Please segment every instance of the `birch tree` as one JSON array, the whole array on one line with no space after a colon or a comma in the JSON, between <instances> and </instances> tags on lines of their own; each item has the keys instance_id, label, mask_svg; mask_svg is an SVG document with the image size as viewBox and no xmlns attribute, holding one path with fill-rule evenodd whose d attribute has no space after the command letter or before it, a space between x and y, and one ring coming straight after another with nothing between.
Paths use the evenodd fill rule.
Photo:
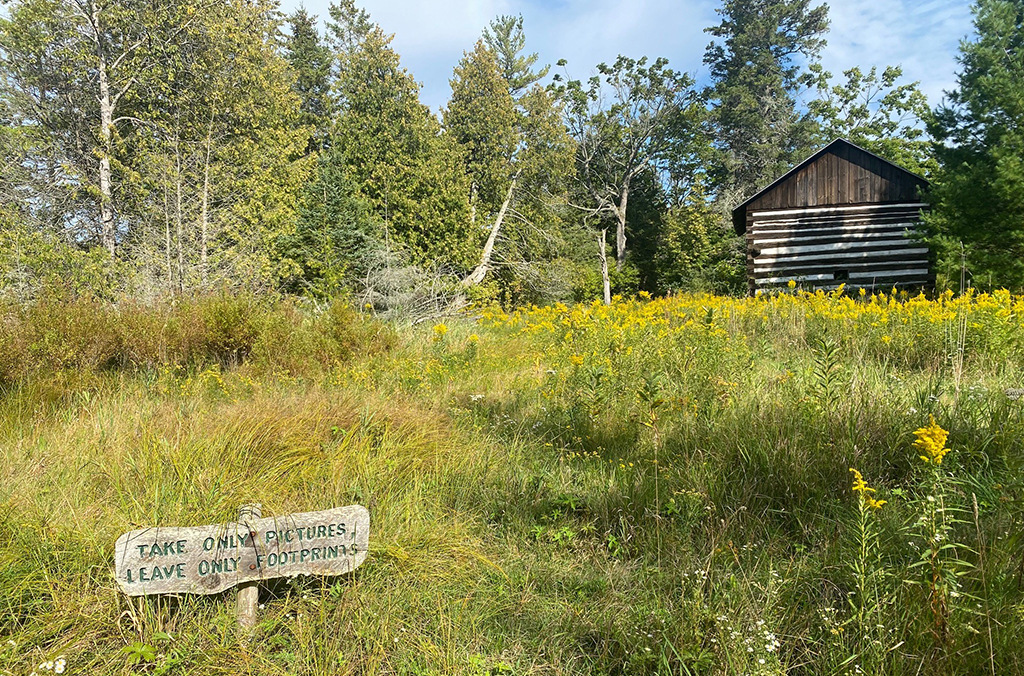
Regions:
<instances>
[{"instance_id":1,"label":"birch tree","mask_svg":"<svg viewBox=\"0 0 1024 676\"><path fill-rule=\"evenodd\" d=\"M119 228L118 203L125 174L119 170L123 158L118 157L119 136L129 127L139 122L129 104L132 93L151 85L150 67L162 58L162 45L151 39L162 10L144 3L124 3L111 0L21 0L11 5L7 19L0 20L0 45L9 98L17 102L16 124L41 127L50 138L47 150L51 156L37 159L46 180L62 184L71 192L91 198L92 208L62 214L63 225L76 230L75 238L89 237L114 254ZM84 200L76 199L76 206L84 206Z\"/></svg>"}]
</instances>

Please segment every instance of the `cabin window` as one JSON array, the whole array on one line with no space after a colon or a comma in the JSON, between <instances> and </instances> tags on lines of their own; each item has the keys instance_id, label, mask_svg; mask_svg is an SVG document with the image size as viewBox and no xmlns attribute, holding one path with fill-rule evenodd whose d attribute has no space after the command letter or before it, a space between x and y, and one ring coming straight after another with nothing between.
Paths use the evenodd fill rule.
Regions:
<instances>
[{"instance_id":1,"label":"cabin window","mask_svg":"<svg viewBox=\"0 0 1024 676\"><path fill-rule=\"evenodd\" d=\"M833 273L833 279L837 281L849 281L849 270L835 270Z\"/></svg>"}]
</instances>

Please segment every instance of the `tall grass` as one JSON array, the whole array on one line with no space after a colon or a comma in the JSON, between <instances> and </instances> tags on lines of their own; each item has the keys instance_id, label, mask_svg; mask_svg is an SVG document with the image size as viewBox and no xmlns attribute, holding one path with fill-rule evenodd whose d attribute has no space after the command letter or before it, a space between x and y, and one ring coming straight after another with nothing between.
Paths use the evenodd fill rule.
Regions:
<instances>
[{"instance_id":1,"label":"tall grass","mask_svg":"<svg viewBox=\"0 0 1024 676\"><path fill-rule=\"evenodd\" d=\"M898 674L1021 673L1021 513L1019 502L1024 403L1003 393L1024 375L1024 300L1007 295L925 299L805 295L740 300L692 296L594 306L540 308L397 331L337 303L322 309L255 297L199 299L152 307L52 301L4 311L0 408L0 673L28 673L63 655L70 673L435 674ZM360 502L371 510L371 555L357 573L343 578L280 580L261 589L260 623L251 641L233 630L231 592L215 597L125 599L112 580L113 542L121 532L143 525L193 525L233 519L239 505L253 500L273 515ZM950 434L942 465L923 463L913 441L932 418ZM856 468L874 493L854 492L850 468ZM941 597L942 634L936 634L936 599ZM875 509L862 496L887 502Z\"/></svg>"}]
</instances>

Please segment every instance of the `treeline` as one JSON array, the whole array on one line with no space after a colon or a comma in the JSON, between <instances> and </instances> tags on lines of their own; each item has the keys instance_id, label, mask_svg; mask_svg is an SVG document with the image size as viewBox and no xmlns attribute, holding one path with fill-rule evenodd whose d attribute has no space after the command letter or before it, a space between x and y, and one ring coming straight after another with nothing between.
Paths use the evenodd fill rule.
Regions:
<instances>
[{"instance_id":1,"label":"treeline","mask_svg":"<svg viewBox=\"0 0 1024 676\"><path fill-rule=\"evenodd\" d=\"M50 286L145 298L220 289L279 290L325 297L349 292L382 310L424 312L469 298L492 298L510 304L684 289L736 290L743 285L743 252L725 217L731 207L827 141L840 135L934 180L933 237L951 280L965 264L978 282L1016 286L1023 284L1022 124L1021 0L981 0L976 8L977 40L962 44L960 88L936 111L897 67L829 73L817 62L829 28L827 7L804 0L724 0L704 58L711 81L705 88L661 59L619 57L613 64L599 64L590 79L575 79L589 64L544 65L529 51L522 17L502 16L492 21L453 69L451 99L438 116L420 102L418 85L391 45L391 37L351 0L334 3L324 23L301 9L286 17L272 0L156 0L132 3L103 0L14 0L0 23L0 154L0 272L5 296L25 299Z\"/></svg>"}]
</instances>

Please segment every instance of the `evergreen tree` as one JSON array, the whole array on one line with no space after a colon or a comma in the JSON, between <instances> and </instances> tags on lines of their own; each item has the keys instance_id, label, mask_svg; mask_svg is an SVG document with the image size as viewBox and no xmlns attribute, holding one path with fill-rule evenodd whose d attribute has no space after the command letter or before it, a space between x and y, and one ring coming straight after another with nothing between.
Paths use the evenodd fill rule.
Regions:
<instances>
[{"instance_id":1,"label":"evergreen tree","mask_svg":"<svg viewBox=\"0 0 1024 676\"><path fill-rule=\"evenodd\" d=\"M728 208L778 177L806 153L813 141L814 125L811 115L797 111L796 100L799 89L811 83L802 62L815 59L825 42L823 36L828 27L827 5L811 8L811 0L724 0L718 12L722 17L721 24L705 30L720 40L710 43L703 61L709 66L712 84L707 93L712 105L711 122L719 153L715 178L720 185L718 199Z\"/></svg>"},{"instance_id":2,"label":"evergreen tree","mask_svg":"<svg viewBox=\"0 0 1024 676\"><path fill-rule=\"evenodd\" d=\"M469 285L481 283L489 270L499 235L508 219L524 224L550 221L551 215L545 203L550 195L560 191L571 168L572 144L560 119L561 109L551 93L535 84L516 98L512 96L514 84L506 78L495 53L480 40L472 53L466 54L455 70L452 82L452 97L444 117L446 129L462 150L466 172L470 179L471 221L475 226L478 213L487 233L478 264L464 281Z\"/></svg>"},{"instance_id":3,"label":"evergreen tree","mask_svg":"<svg viewBox=\"0 0 1024 676\"><path fill-rule=\"evenodd\" d=\"M136 225L130 247L149 278L160 281L167 288L181 292L229 284L271 289L295 272L295 261L280 258L280 241L294 230L299 196L310 171L312 159L305 157L310 130L300 124L300 99L292 89L293 78L287 63L278 53L276 39L279 24L273 1L234 0L213 5L197 2L180 7L180 14L169 18L160 29L170 57L150 71L162 87L132 101L146 116L146 123L129 148L134 170L144 186L138 197Z\"/></svg>"},{"instance_id":4,"label":"evergreen tree","mask_svg":"<svg viewBox=\"0 0 1024 676\"><path fill-rule=\"evenodd\" d=\"M950 283L960 278L961 246L966 257L967 272L975 285L989 288L1003 286L1018 290L1024 288L1024 0L978 0L973 9L976 39L960 43L958 88L949 94L949 101L937 109L927 125L934 138L940 168L932 184L934 208L927 220L934 234L932 241L939 253L940 270Z\"/></svg>"},{"instance_id":5,"label":"evergreen tree","mask_svg":"<svg viewBox=\"0 0 1024 676\"><path fill-rule=\"evenodd\" d=\"M294 88L301 100L301 124L314 130L310 138L310 151L318 150L327 134L332 110L330 95L330 81L333 58L330 48L322 40L316 26L317 16L308 14L303 6L288 17L289 33L285 42L285 55L294 73Z\"/></svg>"},{"instance_id":6,"label":"evergreen tree","mask_svg":"<svg viewBox=\"0 0 1024 676\"><path fill-rule=\"evenodd\" d=\"M546 76L549 70L548 65L534 71L539 56L535 53L525 54L525 36L522 16L502 15L491 22L484 32L483 41L489 51L495 55L501 74L507 84L509 94L515 99Z\"/></svg>"},{"instance_id":7,"label":"evergreen tree","mask_svg":"<svg viewBox=\"0 0 1024 676\"><path fill-rule=\"evenodd\" d=\"M356 186L379 230L371 237L386 247L402 245L417 264L466 269L471 258L468 187L459 152L452 138L442 134L439 122L419 100L419 87L413 78L400 64L399 56L391 47L391 38L350 3L332 6L333 32L340 72L333 91L339 108L329 143L336 151L330 157L346 170L331 175L344 176Z\"/></svg>"}]
</instances>

